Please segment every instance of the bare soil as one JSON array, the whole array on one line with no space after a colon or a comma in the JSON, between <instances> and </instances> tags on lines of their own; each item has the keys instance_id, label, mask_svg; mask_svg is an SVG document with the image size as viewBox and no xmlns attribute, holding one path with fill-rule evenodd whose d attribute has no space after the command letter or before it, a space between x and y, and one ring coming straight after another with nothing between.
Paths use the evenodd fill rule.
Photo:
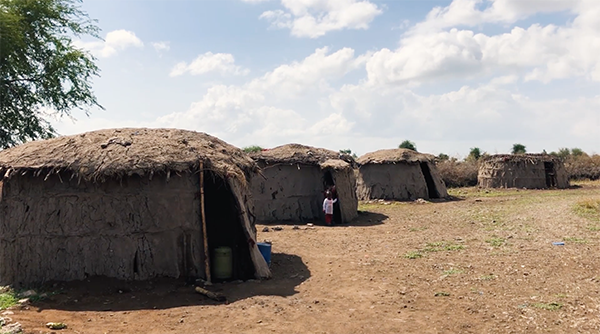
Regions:
<instances>
[{"instance_id":1,"label":"bare soil","mask_svg":"<svg viewBox=\"0 0 600 334\"><path fill-rule=\"evenodd\" d=\"M51 333L44 325L48 322L65 322L69 328L56 333L398 333L595 333L600 329L600 220L580 215L573 209L578 202L600 200L600 183L585 183L577 189L540 191L518 190L482 190L471 188L452 190L455 200L435 203L362 203L358 220L349 225L293 229L291 225L284 225L282 231L260 232L264 226L258 226L259 240L269 239L273 242L272 270L274 278L269 281L217 284L207 288L224 294L229 302L218 303L194 292L193 286L182 281L160 280L151 282L129 283L101 279L51 286L48 291L56 293L45 299L13 311L12 320L20 322L27 333ZM565 245L552 245L561 240Z\"/></svg>"}]
</instances>

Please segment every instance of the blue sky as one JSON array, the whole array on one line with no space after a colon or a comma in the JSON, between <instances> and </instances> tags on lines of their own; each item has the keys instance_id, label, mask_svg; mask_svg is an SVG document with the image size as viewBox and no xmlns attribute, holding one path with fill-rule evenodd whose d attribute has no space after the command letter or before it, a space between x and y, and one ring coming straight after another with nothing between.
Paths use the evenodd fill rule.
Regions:
<instances>
[{"instance_id":1,"label":"blue sky","mask_svg":"<svg viewBox=\"0 0 600 334\"><path fill-rule=\"evenodd\" d=\"M590 153L600 151L600 84L600 23L600 0L470 0L422 1L328 0L223 0L195 1L87 0L81 7L98 22L103 40L83 39L76 43L96 56L102 77L94 79L94 89L105 110L93 110L89 117L75 110L76 123L66 119L52 121L60 133L67 135L103 128L124 127L176 127L206 132L241 147L255 144L268 147L295 142L337 150L349 148L359 154L397 146L404 138L416 142L419 151L464 156L474 146L490 153L507 153L515 142L523 143L532 152L577 146Z\"/></svg>"}]
</instances>

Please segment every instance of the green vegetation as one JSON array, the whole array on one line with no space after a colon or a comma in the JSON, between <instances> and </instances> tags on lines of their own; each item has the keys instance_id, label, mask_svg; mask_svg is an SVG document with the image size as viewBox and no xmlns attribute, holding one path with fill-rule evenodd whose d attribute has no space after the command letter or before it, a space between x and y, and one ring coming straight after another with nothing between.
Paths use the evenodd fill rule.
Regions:
<instances>
[{"instance_id":1,"label":"green vegetation","mask_svg":"<svg viewBox=\"0 0 600 334\"><path fill-rule=\"evenodd\" d=\"M424 255L419 251L410 251L404 255L404 257L410 259L415 259L420 258Z\"/></svg>"},{"instance_id":2,"label":"green vegetation","mask_svg":"<svg viewBox=\"0 0 600 334\"><path fill-rule=\"evenodd\" d=\"M526 152L526 146L518 143L517 144L513 144L512 150L512 154L525 154Z\"/></svg>"},{"instance_id":3,"label":"green vegetation","mask_svg":"<svg viewBox=\"0 0 600 334\"><path fill-rule=\"evenodd\" d=\"M433 295L436 297L440 297L441 296L445 297L450 296L450 293L442 291L441 292L437 292Z\"/></svg>"},{"instance_id":4,"label":"green vegetation","mask_svg":"<svg viewBox=\"0 0 600 334\"><path fill-rule=\"evenodd\" d=\"M482 275L479 279L483 281L488 281L493 280L497 278L497 276L493 274L488 274L490 275Z\"/></svg>"},{"instance_id":5,"label":"green vegetation","mask_svg":"<svg viewBox=\"0 0 600 334\"><path fill-rule=\"evenodd\" d=\"M359 158L358 157L355 153L353 153L351 149L342 149L338 151L340 152L338 153L350 155L355 159Z\"/></svg>"},{"instance_id":6,"label":"green vegetation","mask_svg":"<svg viewBox=\"0 0 600 334\"><path fill-rule=\"evenodd\" d=\"M466 160L470 160L475 161L479 160L482 155L480 148L476 147L470 149L470 152L466 159Z\"/></svg>"},{"instance_id":7,"label":"green vegetation","mask_svg":"<svg viewBox=\"0 0 600 334\"><path fill-rule=\"evenodd\" d=\"M415 143L411 141L407 140L404 140L399 146L399 148L409 149L415 151L417 151L417 148Z\"/></svg>"},{"instance_id":8,"label":"green vegetation","mask_svg":"<svg viewBox=\"0 0 600 334\"><path fill-rule=\"evenodd\" d=\"M252 146L243 147L242 150L247 153L253 153L260 152L264 149L261 147L256 145L252 145Z\"/></svg>"},{"instance_id":9,"label":"green vegetation","mask_svg":"<svg viewBox=\"0 0 600 334\"><path fill-rule=\"evenodd\" d=\"M600 223L600 200L596 199L595 200L589 199L590 200L585 200L577 202L573 208L574 212L583 217L594 222Z\"/></svg>"},{"instance_id":10,"label":"green vegetation","mask_svg":"<svg viewBox=\"0 0 600 334\"><path fill-rule=\"evenodd\" d=\"M9 290L3 293L0 293L0 310L3 310L8 308L17 304L19 299L18 298L16 292L12 290Z\"/></svg>"},{"instance_id":11,"label":"green vegetation","mask_svg":"<svg viewBox=\"0 0 600 334\"><path fill-rule=\"evenodd\" d=\"M551 302L553 303L536 303L532 304L533 307L546 310L553 311L558 310L562 308L563 304L561 303Z\"/></svg>"},{"instance_id":12,"label":"green vegetation","mask_svg":"<svg viewBox=\"0 0 600 334\"><path fill-rule=\"evenodd\" d=\"M494 247L500 247L506 244L506 239L494 236L491 238L484 241Z\"/></svg>"},{"instance_id":13,"label":"green vegetation","mask_svg":"<svg viewBox=\"0 0 600 334\"><path fill-rule=\"evenodd\" d=\"M589 242L586 239L573 237L566 237L563 239L566 243L567 242L579 244L585 244Z\"/></svg>"},{"instance_id":14,"label":"green vegetation","mask_svg":"<svg viewBox=\"0 0 600 334\"><path fill-rule=\"evenodd\" d=\"M49 116L62 117L71 117L71 110L82 108L97 107L102 108L92 91L91 84L92 77L99 76L99 70L92 55L80 49L73 44L72 39L87 36L97 37L99 29L89 17L79 8L77 0L60 0L26 1L0 0L0 37L1 41L0 54L0 148L12 147L26 141L54 136L56 132L45 117Z\"/></svg>"},{"instance_id":15,"label":"green vegetation","mask_svg":"<svg viewBox=\"0 0 600 334\"><path fill-rule=\"evenodd\" d=\"M451 276L449 275L460 274L464 272L464 271L459 269L455 269L454 268L444 271L444 275Z\"/></svg>"}]
</instances>

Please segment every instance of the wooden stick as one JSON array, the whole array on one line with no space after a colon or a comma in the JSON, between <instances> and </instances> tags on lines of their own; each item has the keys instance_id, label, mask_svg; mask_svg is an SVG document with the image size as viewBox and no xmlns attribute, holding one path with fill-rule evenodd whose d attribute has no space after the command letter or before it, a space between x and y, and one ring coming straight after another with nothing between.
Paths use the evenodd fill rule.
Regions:
<instances>
[{"instance_id":1,"label":"wooden stick","mask_svg":"<svg viewBox=\"0 0 600 334\"><path fill-rule=\"evenodd\" d=\"M200 287L195 287L195 290L196 292L206 296L207 297L216 301L223 302L221 301L226 301L226 297L223 295L219 293L209 291Z\"/></svg>"},{"instance_id":2,"label":"wooden stick","mask_svg":"<svg viewBox=\"0 0 600 334\"><path fill-rule=\"evenodd\" d=\"M206 282L211 283L210 258L208 243L207 233L207 229L205 212L204 189L204 173L203 162L199 162L200 178L199 180L200 184L200 202L201 212L202 228L204 251L205 258L204 265L205 263Z\"/></svg>"}]
</instances>

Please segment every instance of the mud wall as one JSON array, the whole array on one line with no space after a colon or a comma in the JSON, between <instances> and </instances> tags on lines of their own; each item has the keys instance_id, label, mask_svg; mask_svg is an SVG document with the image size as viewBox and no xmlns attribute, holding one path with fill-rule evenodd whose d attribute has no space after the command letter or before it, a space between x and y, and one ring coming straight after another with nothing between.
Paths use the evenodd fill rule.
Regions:
<instances>
[{"instance_id":1,"label":"mud wall","mask_svg":"<svg viewBox=\"0 0 600 334\"><path fill-rule=\"evenodd\" d=\"M258 222L266 223L273 222L307 222L319 220L323 220L322 204L324 199L324 176L326 171L317 166L300 164L296 165L287 165L284 164L262 168L262 172L265 178L259 176L252 178L252 194L255 207L254 212ZM343 222L348 222L356 217L358 204L355 193L355 180L352 170L348 168L344 170L329 170L332 174L339 198Z\"/></svg>"},{"instance_id":2,"label":"mud wall","mask_svg":"<svg viewBox=\"0 0 600 334\"><path fill-rule=\"evenodd\" d=\"M444 198L448 197L447 187L446 186L441 175L437 169L436 165L434 163L428 162L429 169L434 182L435 186L440 198Z\"/></svg>"},{"instance_id":3,"label":"mud wall","mask_svg":"<svg viewBox=\"0 0 600 334\"><path fill-rule=\"evenodd\" d=\"M330 170L332 174L336 188L339 203L342 215L343 222L350 222L358 216L358 200L356 194L356 180L354 170L350 168L346 169Z\"/></svg>"},{"instance_id":4,"label":"mud wall","mask_svg":"<svg viewBox=\"0 0 600 334\"><path fill-rule=\"evenodd\" d=\"M91 276L103 275L120 279L146 279L159 276L173 277L188 276L204 276L197 178L186 174L180 177L171 177L168 183L164 177L156 177L151 181L137 177L126 177L121 182L114 180L99 184L82 183L78 185L76 180L68 181L68 175L62 175L62 180L54 176L45 181L40 177L26 176L13 178L4 182L0 206L0 284L30 284L53 280L76 280Z\"/></svg>"},{"instance_id":5,"label":"mud wall","mask_svg":"<svg viewBox=\"0 0 600 334\"><path fill-rule=\"evenodd\" d=\"M305 222L323 219L322 209L323 193L323 174L318 166L298 164L300 165L280 165L264 168L262 172L265 178L255 176L252 180L252 192L255 208L254 212L258 222L294 221Z\"/></svg>"},{"instance_id":6,"label":"mud wall","mask_svg":"<svg viewBox=\"0 0 600 334\"><path fill-rule=\"evenodd\" d=\"M486 188L515 188L542 189L547 188L545 167L543 161L522 160L520 161L499 162L493 161L485 161L481 163L478 174L478 186ZM567 174L563 164L559 163L554 163L557 188L569 188L569 182Z\"/></svg>"},{"instance_id":7,"label":"mud wall","mask_svg":"<svg viewBox=\"0 0 600 334\"><path fill-rule=\"evenodd\" d=\"M428 192L427 185L419 164L398 163L396 164L368 164L360 167L357 174L357 196L359 200L381 199L392 200L414 200L420 198L428 198Z\"/></svg>"}]
</instances>

